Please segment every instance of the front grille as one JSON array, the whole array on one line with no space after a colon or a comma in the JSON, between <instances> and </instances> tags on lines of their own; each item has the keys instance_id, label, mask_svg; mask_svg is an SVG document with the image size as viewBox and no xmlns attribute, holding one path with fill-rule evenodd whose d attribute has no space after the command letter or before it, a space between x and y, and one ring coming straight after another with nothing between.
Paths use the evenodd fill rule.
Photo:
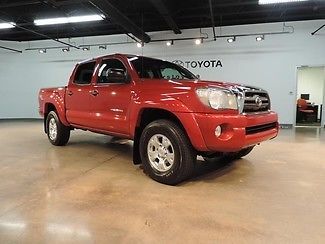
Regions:
<instances>
[{"instance_id":1,"label":"front grille","mask_svg":"<svg viewBox=\"0 0 325 244\"><path fill-rule=\"evenodd\" d=\"M267 92L263 91L253 91L249 90L244 92L245 96L244 102L243 113L252 113L268 111L270 108L270 101Z\"/></svg>"},{"instance_id":2,"label":"front grille","mask_svg":"<svg viewBox=\"0 0 325 244\"><path fill-rule=\"evenodd\" d=\"M249 127L246 127L246 135L249 135L257 133L262 132L276 128L277 128L277 123L275 122L273 123L272 123L261 125Z\"/></svg>"}]
</instances>

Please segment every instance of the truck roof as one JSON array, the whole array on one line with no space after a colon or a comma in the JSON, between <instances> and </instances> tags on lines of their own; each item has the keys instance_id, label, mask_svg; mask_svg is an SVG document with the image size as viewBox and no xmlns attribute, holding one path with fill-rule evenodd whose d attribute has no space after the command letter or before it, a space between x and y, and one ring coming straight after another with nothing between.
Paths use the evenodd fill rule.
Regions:
<instances>
[{"instance_id":1,"label":"truck roof","mask_svg":"<svg viewBox=\"0 0 325 244\"><path fill-rule=\"evenodd\" d=\"M80 64L85 63L90 61L99 59L104 58L118 56L123 56L128 58L137 57L144 57L152 59L158 59L156 58L149 57L138 55L130 54L114 53L112 54L103 55L88 59L78 62L78 64Z\"/></svg>"}]
</instances>

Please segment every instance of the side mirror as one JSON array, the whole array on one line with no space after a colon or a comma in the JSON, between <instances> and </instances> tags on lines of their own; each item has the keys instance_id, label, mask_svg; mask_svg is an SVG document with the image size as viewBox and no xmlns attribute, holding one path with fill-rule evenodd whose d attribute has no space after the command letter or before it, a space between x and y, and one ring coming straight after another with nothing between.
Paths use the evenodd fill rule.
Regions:
<instances>
[{"instance_id":1,"label":"side mirror","mask_svg":"<svg viewBox=\"0 0 325 244\"><path fill-rule=\"evenodd\" d=\"M127 80L127 76L126 71L122 70L124 69L112 68L108 68L106 72L106 79L111 83L125 83Z\"/></svg>"}]
</instances>

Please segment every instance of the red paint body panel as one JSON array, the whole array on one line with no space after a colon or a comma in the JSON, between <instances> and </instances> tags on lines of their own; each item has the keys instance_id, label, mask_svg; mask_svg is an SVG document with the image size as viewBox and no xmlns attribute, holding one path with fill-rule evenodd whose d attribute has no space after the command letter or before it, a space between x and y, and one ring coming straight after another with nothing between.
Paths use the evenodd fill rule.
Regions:
<instances>
[{"instance_id":1,"label":"red paint body panel","mask_svg":"<svg viewBox=\"0 0 325 244\"><path fill-rule=\"evenodd\" d=\"M61 122L67 126L69 125L69 123L66 118L65 96L66 92L66 88L64 87L58 87L56 88L49 88L41 89L39 92L39 97L38 95L39 103L39 113L42 117L47 111L49 106L52 105L55 107L58 113L59 119L60 117Z\"/></svg>"},{"instance_id":2,"label":"red paint body panel","mask_svg":"<svg viewBox=\"0 0 325 244\"><path fill-rule=\"evenodd\" d=\"M278 127L270 130L258 133L251 135L246 135L246 128L248 127L272 123L277 121L277 115L273 112L269 112L271 113L260 115L252 115L248 116L244 115L227 115L223 116L217 115L196 113L194 116L197 122L205 142L206 148L204 151L220 151L225 152L238 151L239 149L255 145L263 141L268 140L277 136L278 132ZM218 138L215 135L215 128L220 124L225 132L225 135Z\"/></svg>"},{"instance_id":3,"label":"red paint body panel","mask_svg":"<svg viewBox=\"0 0 325 244\"><path fill-rule=\"evenodd\" d=\"M94 59L96 66L92 79L91 84L87 85L74 84L74 77L78 64L72 73L67 87L41 89L39 93L39 111L42 116L46 115L50 104L55 107L63 124L79 128L91 130L99 133L117 135L132 139L134 138L136 127L143 110L148 108L163 109L175 115L182 124L194 148L199 151L237 151L241 149L275 137L278 132L278 127L266 131L255 133L251 135L246 135L246 127L254 126L277 122L278 120L276 113L270 112L254 115L247 115L239 114L237 110L216 110L202 104L196 95L195 89L203 87L215 87L230 88L236 85L231 83L202 81L196 80L179 81L159 79L140 79L125 55L117 54ZM131 78L130 84L97 84L97 78L101 61L108 58L114 58L123 62ZM224 133L218 139L215 135L215 129L218 124L222 126ZM99 94L93 97L91 92L95 90Z\"/></svg>"}]
</instances>

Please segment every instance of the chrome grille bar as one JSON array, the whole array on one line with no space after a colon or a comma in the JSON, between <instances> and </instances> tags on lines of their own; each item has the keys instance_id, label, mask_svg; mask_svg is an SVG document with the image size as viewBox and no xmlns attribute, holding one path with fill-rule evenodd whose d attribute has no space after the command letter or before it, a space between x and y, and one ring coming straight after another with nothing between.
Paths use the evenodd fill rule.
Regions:
<instances>
[{"instance_id":1,"label":"chrome grille bar","mask_svg":"<svg viewBox=\"0 0 325 244\"><path fill-rule=\"evenodd\" d=\"M267 92L263 90L258 88L241 86L237 86L232 89L235 95L236 94L239 107L240 113L260 113L267 112L270 108L270 101L269 96Z\"/></svg>"}]
</instances>

